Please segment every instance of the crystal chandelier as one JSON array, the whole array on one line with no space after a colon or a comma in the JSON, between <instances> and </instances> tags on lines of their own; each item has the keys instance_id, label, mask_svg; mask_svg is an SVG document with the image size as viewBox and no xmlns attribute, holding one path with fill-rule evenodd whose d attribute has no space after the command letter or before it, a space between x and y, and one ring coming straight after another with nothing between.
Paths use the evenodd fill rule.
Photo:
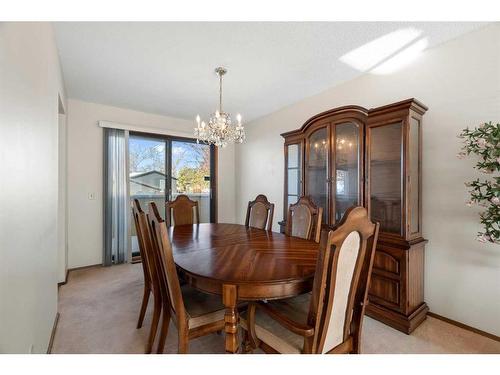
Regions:
<instances>
[{"instance_id":1,"label":"crystal chandelier","mask_svg":"<svg viewBox=\"0 0 500 375\"><path fill-rule=\"evenodd\" d=\"M225 147L229 142L242 143L245 139L245 132L241 122L241 115L237 113L237 126L233 125L230 114L223 111L222 108L222 76L228 72L224 67L219 67L215 69L215 71L219 77L219 109L214 113L212 113L207 124L201 120L198 114L196 118L197 125L193 131L198 143L201 141L207 144L213 144L219 147Z\"/></svg>"}]
</instances>

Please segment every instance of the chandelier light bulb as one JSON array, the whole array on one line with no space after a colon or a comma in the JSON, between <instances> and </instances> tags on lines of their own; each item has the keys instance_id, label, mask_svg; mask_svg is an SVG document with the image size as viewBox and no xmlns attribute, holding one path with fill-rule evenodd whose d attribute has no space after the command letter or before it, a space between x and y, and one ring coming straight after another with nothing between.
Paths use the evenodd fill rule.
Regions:
<instances>
[{"instance_id":1,"label":"chandelier light bulb","mask_svg":"<svg viewBox=\"0 0 500 375\"><path fill-rule=\"evenodd\" d=\"M198 114L196 117L196 121L199 126L200 123L200 117Z\"/></svg>"}]
</instances>

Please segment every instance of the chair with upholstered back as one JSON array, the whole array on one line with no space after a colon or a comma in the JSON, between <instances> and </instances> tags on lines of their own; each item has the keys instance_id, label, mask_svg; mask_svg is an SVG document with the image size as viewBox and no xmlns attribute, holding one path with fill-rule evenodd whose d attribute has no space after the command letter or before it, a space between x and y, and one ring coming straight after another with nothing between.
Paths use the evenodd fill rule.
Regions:
<instances>
[{"instance_id":1,"label":"chair with upholstered back","mask_svg":"<svg viewBox=\"0 0 500 375\"><path fill-rule=\"evenodd\" d=\"M288 211L285 233L289 236L302 238L319 242L320 238L323 208L317 207L311 199L307 196L302 196L295 204L291 204Z\"/></svg>"},{"instance_id":2,"label":"chair with upholstered back","mask_svg":"<svg viewBox=\"0 0 500 375\"><path fill-rule=\"evenodd\" d=\"M154 303L153 308L153 313L149 336L145 352L151 353L156 334L161 313L162 303L161 293L154 253L153 254L152 245L147 218L145 213L142 209L138 200L134 199L132 207L132 213L134 220L144 275L144 290L137 328L141 328L142 326L150 295L153 294Z\"/></svg>"},{"instance_id":3,"label":"chair with upholstered back","mask_svg":"<svg viewBox=\"0 0 500 375\"><path fill-rule=\"evenodd\" d=\"M162 283L162 293L165 297L163 305L163 317L160 337L158 347L158 353L162 353L168 332L169 323L171 319L177 327L178 335L178 353L187 353L189 340L215 332L221 331L224 327L224 318L225 310L220 297L201 292L185 284L181 286L174 260L172 247L168 235L168 228L159 214L155 202L150 202L148 215L150 232L153 239L153 249L158 259L157 268L161 275L160 279Z\"/></svg>"},{"instance_id":4,"label":"chair with upholstered back","mask_svg":"<svg viewBox=\"0 0 500 375\"><path fill-rule=\"evenodd\" d=\"M274 204L269 202L265 195L259 194L254 201L249 201L247 209L246 219L245 224L248 227L252 227L260 229L266 229L266 222L268 231L272 230L272 225L274 209Z\"/></svg>"},{"instance_id":5,"label":"chair with upholstered back","mask_svg":"<svg viewBox=\"0 0 500 375\"><path fill-rule=\"evenodd\" d=\"M172 226L172 219L175 226L181 225L194 224L198 224L200 219L198 201L193 201L186 195L182 194L177 196L175 200L166 202L166 223L167 227Z\"/></svg>"},{"instance_id":6,"label":"chair with upholstered back","mask_svg":"<svg viewBox=\"0 0 500 375\"><path fill-rule=\"evenodd\" d=\"M364 314L378 233L379 225L371 222L365 208L353 207L348 210L336 230L322 233L312 293L279 301L262 302L250 304L246 319L242 317L242 325L246 333L246 349L258 347L269 353L359 353L363 318Z\"/></svg>"}]
</instances>

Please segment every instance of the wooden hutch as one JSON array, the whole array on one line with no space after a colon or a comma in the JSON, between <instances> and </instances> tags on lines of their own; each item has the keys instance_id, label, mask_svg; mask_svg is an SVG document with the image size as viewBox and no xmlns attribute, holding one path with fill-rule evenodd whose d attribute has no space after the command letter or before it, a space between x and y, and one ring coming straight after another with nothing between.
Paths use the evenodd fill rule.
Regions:
<instances>
[{"instance_id":1,"label":"wooden hutch","mask_svg":"<svg viewBox=\"0 0 500 375\"><path fill-rule=\"evenodd\" d=\"M282 134L285 140L284 154L285 158L284 219L289 205L295 203L300 195L309 195L318 206L323 207L323 223L326 228L334 228L348 207L359 204L367 207L373 221L380 222L380 232L369 294L368 315L406 333L412 332L426 317L428 308L424 300L424 248L426 240L422 238L421 167L422 150L421 143L422 117L428 108L414 99L399 102L368 110L359 106L347 106L333 109L317 115L308 120L300 129ZM281 226L283 232L286 223L282 221Z\"/></svg>"}]
</instances>

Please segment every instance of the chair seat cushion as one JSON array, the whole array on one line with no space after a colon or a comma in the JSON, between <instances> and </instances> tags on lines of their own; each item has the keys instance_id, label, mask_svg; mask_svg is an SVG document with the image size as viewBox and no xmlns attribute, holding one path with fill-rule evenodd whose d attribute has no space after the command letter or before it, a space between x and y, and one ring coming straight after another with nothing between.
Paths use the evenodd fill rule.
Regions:
<instances>
[{"instance_id":1,"label":"chair seat cushion","mask_svg":"<svg viewBox=\"0 0 500 375\"><path fill-rule=\"evenodd\" d=\"M186 284L181 287L185 307L189 317L189 328L195 328L203 325L212 323L224 319L225 310L221 300L221 296L213 295L199 291Z\"/></svg>"},{"instance_id":2,"label":"chair seat cushion","mask_svg":"<svg viewBox=\"0 0 500 375\"><path fill-rule=\"evenodd\" d=\"M298 354L302 352L304 341L303 337L292 332L287 329L267 314L257 307L255 321L255 331L257 338L280 353L287 354ZM306 324L311 295L308 293L296 297L275 301L267 302L273 307L281 313L296 322ZM246 316L241 319L241 324L244 329L247 329Z\"/></svg>"}]
</instances>

